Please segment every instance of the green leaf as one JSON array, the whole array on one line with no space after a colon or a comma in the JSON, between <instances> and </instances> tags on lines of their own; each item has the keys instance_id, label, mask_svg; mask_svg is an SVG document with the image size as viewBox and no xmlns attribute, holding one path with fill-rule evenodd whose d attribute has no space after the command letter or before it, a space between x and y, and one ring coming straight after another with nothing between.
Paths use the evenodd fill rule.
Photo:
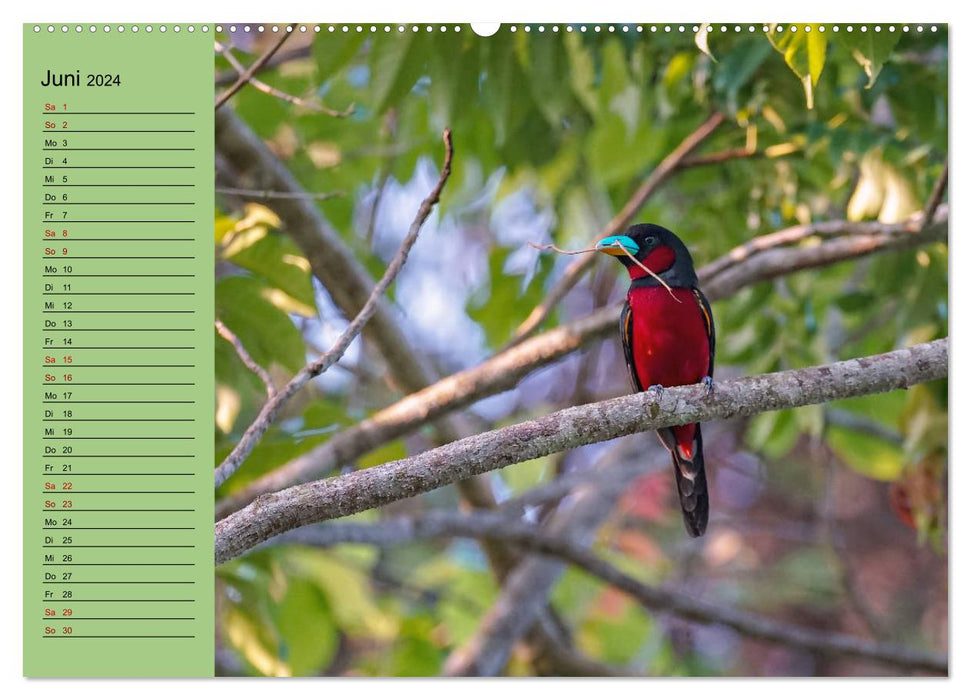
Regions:
<instances>
[{"instance_id":1,"label":"green leaf","mask_svg":"<svg viewBox=\"0 0 971 700\"><path fill-rule=\"evenodd\" d=\"M268 234L251 245L241 248L228 259L234 263L253 272L269 284L289 296L296 303L292 303L284 310L307 316L316 316L316 307L309 263L295 244L280 235Z\"/></svg>"},{"instance_id":2,"label":"green leaf","mask_svg":"<svg viewBox=\"0 0 971 700\"><path fill-rule=\"evenodd\" d=\"M317 64L318 78L322 83L329 78L338 70L344 66L356 56L361 46L368 35L364 32L331 33L325 38L313 42L313 56Z\"/></svg>"},{"instance_id":3,"label":"green leaf","mask_svg":"<svg viewBox=\"0 0 971 700\"><path fill-rule=\"evenodd\" d=\"M299 331L289 317L269 300L273 297L273 289L260 281L249 277L235 276L223 278L217 282L215 292L216 314L237 336L254 360L266 369L277 363L295 373L305 364L306 358L304 342Z\"/></svg>"},{"instance_id":4,"label":"green leaf","mask_svg":"<svg viewBox=\"0 0 971 700\"><path fill-rule=\"evenodd\" d=\"M807 108L813 109L813 89L817 83L825 62L827 43L827 34L819 30L820 24L794 25L771 24L767 37L778 52L782 54L790 68L802 81L806 96Z\"/></svg>"},{"instance_id":5,"label":"green leaf","mask_svg":"<svg viewBox=\"0 0 971 700\"><path fill-rule=\"evenodd\" d=\"M747 441L749 445L773 459L778 459L789 453L795 445L800 433L799 426L795 418L795 413L791 410L766 412L754 417L749 424L747 434Z\"/></svg>"},{"instance_id":6,"label":"green leaf","mask_svg":"<svg viewBox=\"0 0 971 700\"><path fill-rule=\"evenodd\" d=\"M827 432L827 442L836 454L853 469L873 479L891 481L898 479L902 473L904 461L901 449L878 437L832 425Z\"/></svg>"},{"instance_id":7,"label":"green leaf","mask_svg":"<svg viewBox=\"0 0 971 700\"><path fill-rule=\"evenodd\" d=\"M281 638L281 658L287 662L292 675L298 677L320 674L331 660L338 647L338 632L330 606L318 587L306 579L292 578L287 583L286 592L276 611L276 621Z\"/></svg>"},{"instance_id":8,"label":"green leaf","mask_svg":"<svg viewBox=\"0 0 971 700\"><path fill-rule=\"evenodd\" d=\"M422 73L430 46L421 36L410 32L400 35L384 37L374 42L369 58L372 104L377 114L382 114L390 107L398 103L404 96L408 94Z\"/></svg>"},{"instance_id":9,"label":"green leaf","mask_svg":"<svg viewBox=\"0 0 971 700\"><path fill-rule=\"evenodd\" d=\"M838 43L849 51L853 57L863 68L868 78L867 89L872 88L884 64L901 38L902 33L898 32L891 33L887 31L875 32L871 26L867 32L855 31L851 33L843 31L836 34Z\"/></svg>"}]
</instances>

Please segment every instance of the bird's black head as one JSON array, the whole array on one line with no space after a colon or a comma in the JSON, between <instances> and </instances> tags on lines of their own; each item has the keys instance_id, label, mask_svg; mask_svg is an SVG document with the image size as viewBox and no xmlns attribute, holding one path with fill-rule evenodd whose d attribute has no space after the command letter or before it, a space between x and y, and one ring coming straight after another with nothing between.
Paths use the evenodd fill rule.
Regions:
<instances>
[{"instance_id":1,"label":"bird's black head","mask_svg":"<svg viewBox=\"0 0 971 700\"><path fill-rule=\"evenodd\" d=\"M644 279L643 284L659 284L653 278L631 259L627 252L672 287L696 287L698 282L690 253L679 237L669 230L655 224L646 223L631 226L623 235L611 236L603 239L596 244L596 250L617 257L627 269L633 281Z\"/></svg>"}]
</instances>

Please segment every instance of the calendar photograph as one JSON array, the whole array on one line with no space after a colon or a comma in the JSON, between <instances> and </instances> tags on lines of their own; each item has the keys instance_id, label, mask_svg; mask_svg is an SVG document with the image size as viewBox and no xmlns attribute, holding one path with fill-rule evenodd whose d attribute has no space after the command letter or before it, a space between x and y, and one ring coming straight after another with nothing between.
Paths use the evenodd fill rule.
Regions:
<instances>
[{"instance_id":1,"label":"calendar photograph","mask_svg":"<svg viewBox=\"0 0 971 700\"><path fill-rule=\"evenodd\" d=\"M914 25L501 25L480 34L465 25L224 26L215 34L216 582L216 674L236 676L904 676L947 674L947 271L948 43L946 26Z\"/></svg>"}]
</instances>

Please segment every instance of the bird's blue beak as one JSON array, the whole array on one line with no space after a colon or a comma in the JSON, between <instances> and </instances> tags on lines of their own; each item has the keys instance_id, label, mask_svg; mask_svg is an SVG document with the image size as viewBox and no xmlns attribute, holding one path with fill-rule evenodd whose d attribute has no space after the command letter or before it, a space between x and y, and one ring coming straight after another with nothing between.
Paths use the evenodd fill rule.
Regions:
<instances>
[{"instance_id":1,"label":"bird's blue beak","mask_svg":"<svg viewBox=\"0 0 971 700\"><path fill-rule=\"evenodd\" d=\"M636 256L639 251L639 247L630 237L623 235L616 235L607 237L601 240L596 244L595 249L600 252L611 255L621 257L626 257L625 249L631 254Z\"/></svg>"}]
</instances>

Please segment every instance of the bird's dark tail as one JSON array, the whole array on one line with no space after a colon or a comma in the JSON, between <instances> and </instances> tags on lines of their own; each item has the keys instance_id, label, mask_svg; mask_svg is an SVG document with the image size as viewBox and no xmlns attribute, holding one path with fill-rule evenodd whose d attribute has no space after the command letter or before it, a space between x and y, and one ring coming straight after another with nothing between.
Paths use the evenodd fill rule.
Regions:
<instances>
[{"instance_id":1,"label":"bird's dark tail","mask_svg":"<svg viewBox=\"0 0 971 700\"><path fill-rule=\"evenodd\" d=\"M679 498L686 530L693 537L698 537L704 534L707 526L709 510L709 500L706 476L704 466L703 443L700 425L695 425L694 438L690 455L686 455L684 449L678 445L673 429L659 430L659 436L671 453Z\"/></svg>"}]
</instances>

